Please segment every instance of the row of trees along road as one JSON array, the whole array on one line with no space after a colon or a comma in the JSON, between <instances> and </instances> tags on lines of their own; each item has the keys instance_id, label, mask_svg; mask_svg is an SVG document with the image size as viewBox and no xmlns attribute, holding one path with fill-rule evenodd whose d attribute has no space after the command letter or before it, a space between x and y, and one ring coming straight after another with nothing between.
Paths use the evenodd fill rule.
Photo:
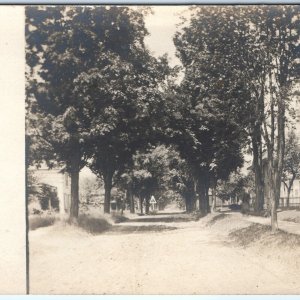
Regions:
<instances>
[{"instance_id":1,"label":"row of trees along road","mask_svg":"<svg viewBox=\"0 0 300 300\"><path fill-rule=\"evenodd\" d=\"M26 12L26 39L27 45L26 58L28 67L27 106L27 129L28 164L46 160L50 166L55 161L64 162L67 170L71 175L71 204L70 219L78 218L78 208L79 196L78 189L79 173L82 167L88 164L97 175L103 176L105 185L105 213L110 211L110 193L112 186L112 177L118 167L119 171L130 158L136 149L150 140L151 128L152 116L156 114L161 97L160 87L163 83L165 77L170 71L165 57L156 59L150 55L144 44L144 38L147 34L143 19L148 11L144 9L133 9L125 7L27 7Z\"/></svg>"},{"instance_id":2,"label":"row of trees along road","mask_svg":"<svg viewBox=\"0 0 300 300\"><path fill-rule=\"evenodd\" d=\"M147 182L154 187L163 181L164 176L159 176L144 162L159 157L163 157L165 149L174 154L167 164L157 164L157 170L163 166L169 170L168 187L184 197L188 211L195 210L195 202L199 201L199 209L204 214L209 212L208 189L212 190L214 207L218 180L227 180L230 174L243 164L242 150L248 148L252 151L256 194L255 211L261 211L265 202L270 205L272 229L276 229L276 210L279 200L285 148L285 131L287 115L291 109L289 105L290 92L299 74L299 6L216 6L190 7L190 17L183 21L174 38L177 54L181 61L184 77L179 84L175 79L180 67L170 68L166 56L154 58L143 43L147 33L144 20L149 8L112 7L30 7L26 8L27 112L27 165L36 164L46 160L50 166L55 162L63 162L71 176L71 220L78 217L78 181L80 169L86 164L105 181L105 213L110 211L110 192L114 184L124 187L133 205L133 195L148 197ZM268 181L264 180L263 171L264 153L267 153ZM165 144L157 153L148 149ZM269 192L268 199L264 199L264 191L267 184Z\"/></svg>"},{"instance_id":3,"label":"row of trees along road","mask_svg":"<svg viewBox=\"0 0 300 300\"><path fill-rule=\"evenodd\" d=\"M299 59L300 55L299 40L299 6L262 6L220 7L196 7L191 9L192 13L191 20L185 21L182 29L175 37L175 42L182 62L186 70L184 82L188 81L189 94L192 100L201 103L201 107L206 105L205 99L209 99L210 105L214 99L227 102L227 108L222 109L226 115L225 120L234 124L243 131L249 141L253 156L253 165L255 173L256 197L255 209L260 212L264 203L264 187L268 186L269 195L266 203L270 206L272 225L272 229L276 231L277 223L276 209L279 201L281 180L284 164L285 140L285 131L287 115L289 109L290 92L299 75ZM267 181L263 175L263 153L266 153L268 172Z\"/></svg>"}]
</instances>

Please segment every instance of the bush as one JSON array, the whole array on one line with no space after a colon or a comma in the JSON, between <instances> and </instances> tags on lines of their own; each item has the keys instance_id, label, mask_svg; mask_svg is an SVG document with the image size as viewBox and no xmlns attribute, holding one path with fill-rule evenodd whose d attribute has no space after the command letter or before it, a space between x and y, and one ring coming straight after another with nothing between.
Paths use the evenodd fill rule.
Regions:
<instances>
[{"instance_id":1,"label":"bush","mask_svg":"<svg viewBox=\"0 0 300 300\"><path fill-rule=\"evenodd\" d=\"M94 234L103 232L107 230L111 227L111 225L106 219L99 217L94 217L87 215L80 215L78 219L78 226L82 228L88 232Z\"/></svg>"},{"instance_id":2,"label":"bush","mask_svg":"<svg viewBox=\"0 0 300 300\"><path fill-rule=\"evenodd\" d=\"M29 229L31 230L35 230L42 227L46 227L50 226L54 224L56 220L56 217L53 215L46 215L40 214L42 215L38 215L30 216L29 219Z\"/></svg>"}]
</instances>

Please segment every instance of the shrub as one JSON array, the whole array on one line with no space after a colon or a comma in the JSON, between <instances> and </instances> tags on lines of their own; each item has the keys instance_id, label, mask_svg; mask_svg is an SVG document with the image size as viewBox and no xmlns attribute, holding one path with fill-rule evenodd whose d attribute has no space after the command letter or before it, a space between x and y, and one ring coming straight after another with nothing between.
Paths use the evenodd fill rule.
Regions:
<instances>
[{"instance_id":1,"label":"shrub","mask_svg":"<svg viewBox=\"0 0 300 300\"><path fill-rule=\"evenodd\" d=\"M42 215L38 215L30 216L29 219L29 229L31 230L35 230L39 228L44 227L50 226L54 224L56 220L56 217L53 215L46 215L40 214Z\"/></svg>"},{"instance_id":2,"label":"shrub","mask_svg":"<svg viewBox=\"0 0 300 300\"><path fill-rule=\"evenodd\" d=\"M86 215L82 214L84 215L80 215L78 219L78 226L82 228L88 232L94 234L103 232L107 230L111 227L111 225L106 219L99 217L91 217L93 216Z\"/></svg>"}]
</instances>

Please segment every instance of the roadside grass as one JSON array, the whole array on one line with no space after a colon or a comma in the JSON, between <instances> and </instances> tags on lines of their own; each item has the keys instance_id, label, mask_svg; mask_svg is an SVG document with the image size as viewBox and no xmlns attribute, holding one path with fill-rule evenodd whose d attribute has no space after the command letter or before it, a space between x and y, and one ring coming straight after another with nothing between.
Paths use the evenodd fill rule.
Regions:
<instances>
[{"instance_id":1,"label":"roadside grass","mask_svg":"<svg viewBox=\"0 0 300 300\"><path fill-rule=\"evenodd\" d=\"M300 236L295 234L288 233L284 231L280 230L274 233L271 230L271 226L264 225L260 224L251 224L250 226L243 228L237 229L229 233L230 239L239 246L246 248L254 245L278 247L295 248L300 246Z\"/></svg>"},{"instance_id":2,"label":"roadside grass","mask_svg":"<svg viewBox=\"0 0 300 300\"><path fill-rule=\"evenodd\" d=\"M40 214L42 215L37 215L29 216L29 230L35 230L42 227L47 227L52 225L56 222L57 218L54 214Z\"/></svg>"}]
</instances>

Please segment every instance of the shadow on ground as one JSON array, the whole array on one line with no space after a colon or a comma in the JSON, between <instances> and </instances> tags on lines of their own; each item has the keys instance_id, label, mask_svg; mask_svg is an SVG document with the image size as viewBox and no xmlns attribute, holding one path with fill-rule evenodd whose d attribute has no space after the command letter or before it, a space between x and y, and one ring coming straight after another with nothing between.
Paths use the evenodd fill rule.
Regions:
<instances>
[{"instance_id":1,"label":"shadow on ground","mask_svg":"<svg viewBox=\"0 0 300 300\"><path fill-rule=\"evenodd\" d=\"M117 226L112 226L110 229L105 232L105 234L131 234L136 233L155 232L159 232L166 231L175 230L178 228L169 226L161 225L149 225L145 226L125 225L115 225Z\"/></svg>"},{"instance_id":2,"label":"shadow on ground","mask_svg":"<svg viewBox=\"0 0 300 300\"><path fill-rule=\"evenodd\" d=\"M212 226L213 225L220 220L221 220L229 216L230 215L222 213L220 214L219 214L213 217L206 225L208 227Z\"/></svg>"},{"instance_id":3,"label":"shadow on ground","mask_svg":"<svg viewBox=\"0 0 300 300\"><path fill-rule=\"evenodd\" d=\"M128 234L135 233L154 232L158 232L177 229L176 227L167 226L163 225L150 225L152 224L146 225L127 225L123 223L126 222L132 222L132 219L126 219L128 218L123 219L122 225L114 225L110 224L107 220L99 218L95 218L90 216L83 215L78 218L78 222L77 226L92 234L96 235L101 234ZM148 223L148 218L144 218L140 220ZM120 223L122 222L117 222Z\"/></svg>"},{"instance_id":4,"label":"shadow on ground","mask_svg":"<svg viewBox=\"0 0 300 300\"><path fill-rule=\"evenodd\" d=\"M146 223L171 223L188 222L200 220L198 215L193 215L182 213L159 213L159 214L147 216L142 216L138 218L135 218L127 220L127 222Z\"/></svg>"}]
</instances>

